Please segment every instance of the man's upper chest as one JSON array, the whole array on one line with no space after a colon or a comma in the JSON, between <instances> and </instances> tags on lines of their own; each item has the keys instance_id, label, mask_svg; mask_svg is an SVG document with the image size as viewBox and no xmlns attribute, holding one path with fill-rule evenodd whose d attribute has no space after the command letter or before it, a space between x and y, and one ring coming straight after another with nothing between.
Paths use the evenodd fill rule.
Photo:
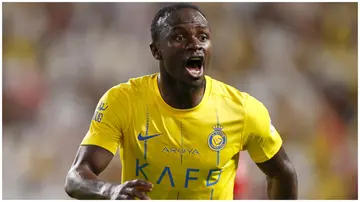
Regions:
<instances>
[{"instance_id":1,"label":"man's upper chest","mask_svg":"<svg viewBox=\"0 0 360 202\"><path fill-rule=\"evenodd\" d=\"M216 105L192 112L186 113L182 112L178 114L165 111L160 106L155 103L149 105L145 104L139 105L133 109L133 116L131 126L124 139L124 143L138 156L148 161L163 159L172 159L167 162L177 165L198 163L205 166L212 165L215 167L221 167L225 165L239 152L241 145L241 136L243 125L243 120L240 115L230 109L222 107L216 107Z\"/></svg>"}]
</instances>

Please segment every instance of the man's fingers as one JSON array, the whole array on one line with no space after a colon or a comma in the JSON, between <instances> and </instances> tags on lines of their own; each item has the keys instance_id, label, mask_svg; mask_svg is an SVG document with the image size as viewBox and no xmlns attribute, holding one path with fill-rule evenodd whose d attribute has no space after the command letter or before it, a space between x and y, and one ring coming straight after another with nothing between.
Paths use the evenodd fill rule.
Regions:
<instances>
[{"instance_id":1,"label":"man's fingers","mask_svg":"<svg viewBox=\"0 0 360 202\"><path fill-rule=\"evenodd\" d=\"M123 193L126 194L137 197L138 198L142 200L150 200L150 196L149 198L145 193L140 191L135 188L131 187L128 187L124 188L124 189Z\"/></svg>"},{"instance_id":2,"label":"man's fingers","mask_svg":"<svg viewBox=\"0 0 360 202\"><path fill-rule=\"evenodd\" d=\"M152 187L146 186L135 186L135 188L139 191L144 192L148 192L152 191Z\"/></svg>"},{"instance_id":3,"label":"man's fingers","mask_svg":"<svg viewBox=\"0 0 360 202\"><path fill-rule=\"evenodd\" d=\"M120 194L122 195L119 195L118 199L123 200L133 200L136 198L133 196L125 194Z\"/></svg>"},{"instance_id":4,"label":"man's fingers","mask_svg":"<svg viewBox=\"0 0 360 202\"><path fill-rule=\"evenodd\" d=\"M145 180L139 179L134 180L128 181L126 185L125 186L129 187L133 187L140 186L152 188L154 186L149 182L148 182Z\"/></svg>"},{"instance_id":5,"label":"man's fingers","mask_svg":"<svg viewBox=\"0 0 360 202\"><path fill-rule=\"evenodd\" d=\"M123 187L120 192L120 198L127 199L135 199L135 197L142 200L151 200L149 196L147 196L145 192L150 192L152 189L153 185L145 180L140 179L136 179L136 180L127 181L122 185Z\"/></svg>"}]
</instances>

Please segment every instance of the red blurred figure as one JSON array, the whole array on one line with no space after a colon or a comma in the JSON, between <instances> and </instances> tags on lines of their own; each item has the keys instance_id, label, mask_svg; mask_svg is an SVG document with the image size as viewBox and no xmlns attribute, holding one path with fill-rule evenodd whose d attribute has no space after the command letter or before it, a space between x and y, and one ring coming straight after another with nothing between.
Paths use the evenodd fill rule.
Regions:
<instances>
[{"instance_id":1,"label":"red blurred figure","mask_svg":"<svg viewBox=\"0 0 360 202\"><path fill-rule=\"evenodd\" d=\"M250 192L249 185L249 181L247 167L244 158L240 158L239 160L238 167L236 174L234 188L234 199L249 199L249 194L250 196L249 190Z\"/></svg>"}]
</instances>

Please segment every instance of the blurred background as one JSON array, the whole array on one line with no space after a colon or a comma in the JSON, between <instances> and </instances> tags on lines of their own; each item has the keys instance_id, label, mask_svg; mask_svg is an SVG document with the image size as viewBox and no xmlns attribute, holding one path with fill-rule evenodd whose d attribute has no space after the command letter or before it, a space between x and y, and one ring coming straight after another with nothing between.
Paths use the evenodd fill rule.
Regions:
<instances>
[{"instance_id":1,"label":"blurred background","mask_svg":"<svg viewBox=\"0 0 360 202\"><path fill-rule=\"evenodd\" d=\"M150 37L150 23L157 10L166 3L3 3L3 199L69 199L63 188L65 176L72 163L80 142L87 131L97 102L107 89L130 78L157 72L157 63L152 57L149 49ZM197 3L206 15L212 28L213 56L210 76L251 94L265 104L269 111L274 125L283 137L288 154L298 172L300 199L357 199L357 42L357 3ZM241 152L235 190L235 199L265 199L265 177L251 160L246 152ZM120 182L121 174L121 161L116 157L102 175L103 179Z\"/></svg>"}]
</instances>

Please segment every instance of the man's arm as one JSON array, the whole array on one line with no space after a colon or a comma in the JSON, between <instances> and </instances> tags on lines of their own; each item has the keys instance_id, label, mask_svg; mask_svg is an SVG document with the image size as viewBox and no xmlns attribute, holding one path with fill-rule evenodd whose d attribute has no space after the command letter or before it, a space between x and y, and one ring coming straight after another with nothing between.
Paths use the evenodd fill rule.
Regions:
<instances>
[{"instance_id":1,"label":"man's arm","mask_svg":"<svg viewBox=\"0 0 360 202\"><path fill-rule=\"evenodd\" d=\"M268 111L264 105L253 97L248 95L245 104L245 118L242 139L243 150L247 150L252 159L257 165L267 176L268 181L267 185L268 195L269 199L297 199L297 178L295 169L285 153L282 145L283 143L281 137L275 128L271 123L271 120Z\"/></svg>"},{"instance_id":2,"label":"man's arm","mask_svg":"<svg viewBox=\"0 0 360 202\"><path fill-rule=\"evenodd\" d=\"M150 191L153 185L141 179L129 181L122 184L115 184L102 181L97 177L109 164L116 152L122 139L122 129L126 128L129 124L129 120L130 116L126 109L130 108L129 104L128 93L123 92L125 88L123 85L117 85L106 92L100 100L97 106L87 134L82 141L73 164L66 177L65 190L70 197L81 199L135 199L135 197L142 199L149 199L144 192Z\"/></svg>"},{"instance_id":3,"label":"man's arm","mask_svg":"<svg viewBox=\"0 0 360 202\"><path fill-rule=\"evenodd\" d=\"M294 167L286 154L285 150L281 147L277 154L269 160L265 162L261 163L257 163L257 166L266 174L267 178L267 194L269 199L297 199L297 190L298 184L296 172Z\"/></svg>"},{"instance_id":4,"label":"man's arm","mask_svg":"<svg viewBox=\"0 0 360 202\"><path fill-rule=\"evenodd\" d=\"M124 184L115 184L102 181L97 176L105 169L112 159L114 155L107 150L98 146L87 145L85 146L80 146L74 162L66 177L65 190L70 197L78 199L135 199L135 197L142 199L151 199L144 193L151 191L152 187L151 183L139 179L125 182Z\"/></svg>"}]
</instances>

